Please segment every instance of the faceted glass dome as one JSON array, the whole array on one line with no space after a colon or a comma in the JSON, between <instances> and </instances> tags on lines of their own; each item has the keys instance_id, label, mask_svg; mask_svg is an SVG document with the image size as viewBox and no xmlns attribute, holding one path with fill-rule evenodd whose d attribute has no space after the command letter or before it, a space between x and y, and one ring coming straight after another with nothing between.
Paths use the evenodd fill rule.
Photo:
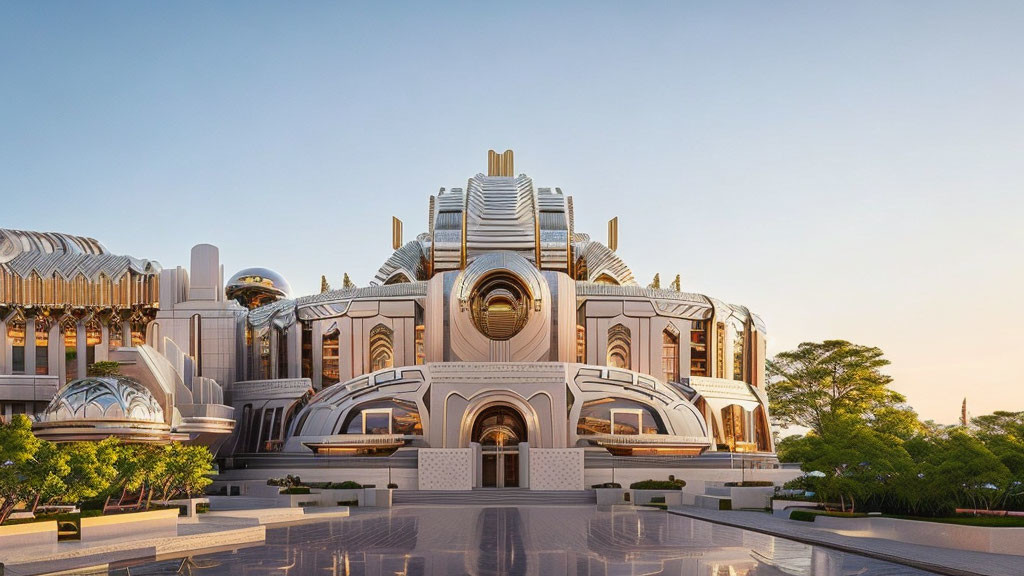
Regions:
<instances>
[{"instance_id":1,"label":"faceted glass dome","mask_svg":"<svg viewBox=\"0 0 1024 576\"><path fill-rule=\"evenodd\" d=\"M276 272L265 268L246 268L233 275L225 285L225 294L228 299L232 299L251 309L285 298L290 298L292 293L290 285L285 278Z\"/></svg>"},{"instance_id":2,"label":"faceted glass dome","mask_svg":"<svg viewBox=\"0 0 1024 576\"><path fill-rule=\"evenodd\" d=\"M90 377L73 380L61 389L47 407L42 416L42 422L56 422L74 420L128 420L164 424L164 411L150 391L137 381L116 375L115 377Z\"/></svg>"}]
</instances>

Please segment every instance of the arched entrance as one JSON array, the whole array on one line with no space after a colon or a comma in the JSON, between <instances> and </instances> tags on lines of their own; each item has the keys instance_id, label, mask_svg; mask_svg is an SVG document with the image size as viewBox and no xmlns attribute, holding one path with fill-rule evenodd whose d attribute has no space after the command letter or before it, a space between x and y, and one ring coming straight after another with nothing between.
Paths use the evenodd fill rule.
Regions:
<instances>
[{"instance_id":1,"label":"arched entrance","mask_svg":"<svg viewBox=\"0 0 1024 576\"><path fill-rule=\"evenodd\" d=\"M506 405L496 405L483 409L474 421L470 440L480 444L482 457L482 487L519 487L519 444L527 441L527 426L523 417L516 409Z\"/></svg>"}]
</instances>

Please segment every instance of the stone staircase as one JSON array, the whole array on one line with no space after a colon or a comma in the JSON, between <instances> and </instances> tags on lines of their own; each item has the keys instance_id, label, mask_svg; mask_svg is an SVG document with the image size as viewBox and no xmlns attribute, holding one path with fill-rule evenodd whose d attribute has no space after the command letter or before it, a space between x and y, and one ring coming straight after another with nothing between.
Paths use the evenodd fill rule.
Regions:
<instances>
[{"instance_id":1,"label":"stone staircase","mask_svg":"<svg viewBox=\"0 0 1024 576\"><path fill-rule=\"evenodd\" d=\"M532 505L559 506L596 505L597 499L595 490L563 491L548 491L510 488L512 489L480 489L469 491L440 491L396 490L393 494L393 505L441 505L509 506Z\"/></svg>"}]
</instances>

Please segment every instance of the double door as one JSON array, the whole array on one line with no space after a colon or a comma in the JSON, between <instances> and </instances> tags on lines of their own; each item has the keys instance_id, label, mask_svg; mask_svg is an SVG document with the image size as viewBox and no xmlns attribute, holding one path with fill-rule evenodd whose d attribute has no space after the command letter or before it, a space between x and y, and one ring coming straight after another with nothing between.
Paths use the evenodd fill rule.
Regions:
<instances>
[{"instance_id":1,"label":"double door","mask_svg":"<svg viewBox=\"0 0 1024 576\"><path fill-rule=\"evenodd\" d=\"M481 446L482 452L482 487L506 488L519 486L518 446L512 447L496 445Z\"/></svg>"}]
</instances>

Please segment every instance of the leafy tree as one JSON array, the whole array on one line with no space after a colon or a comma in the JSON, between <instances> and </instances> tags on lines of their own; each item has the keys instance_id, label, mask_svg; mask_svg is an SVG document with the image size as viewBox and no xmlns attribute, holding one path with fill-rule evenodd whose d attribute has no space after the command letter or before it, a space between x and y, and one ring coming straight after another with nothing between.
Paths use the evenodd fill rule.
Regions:
<instances>
[{"instance_id":1,"label":"leafy tree","mask_svg":"<svg viewBox=\"0 0 1024 576\"><path fill-rule=\"evenodd\" d=\"M796 350L780 353L766 364L772 383L767 389L773 416L779 425L785 428L791 425L804 426L821 435L829 415L842 413L865 417L883 408L895 406L905 401L903 396L887 387L893 379L880 370L889 363L879 348L858 345L842 340L829 340L819 343L801 343Z\"/></svg>"},{"instance_id":2,"label":"leafy tree","mask_svg":"<svg viewBox=\"0 0 1024 576\"><path fill-rule=\"evenodd\" d=\"M213 481L208 477L213 471L213 457L209 450L204 446L173 443L166 448L164 476L161 488L161 500L167 500L178 494L183 494L187 497L201 493L203 489Z\"/></svg>"},{"instance_id":3,"label":"leafy tree","mask_svg":"<svg viewBox=\"0 0 1024 576\"><path fill-rule=\"evenodd\" d=\"M119 441L114 438L108 438L98 442L79 442L59 444L57 448L66 454L69 472L63 479L66 489L61 499L67 502L78 502L106 493L117 478L117 469L115 465L119 454Z\"/></svg>"},{"instance_id":4,"label":"leafy tree","mask_svg":"<svg viewBox=\"0 0 1024 576\"><path fill-rule=\"evenodd\" d=\"M0 523L4 522L16 505L26 497L26 491L24 469L26 464L32 461L39 448L41 442L32 434L31 423L25 415L15 415L9 423L0 425L0 497L3 501L0 505Z\"/></svg>"},{"instance_id":5,"label":"leafy tree","mask_svg":"<svg viewBox=\"0 0 1024 576\"><path fill-rule=\"evenodd\" d=\"M164 477L167 447L148 444L121 444L118 448L118 457L116 462L118 483L115 487L120 487L123 492L143 492L146 499L146 506L148 510L156 488Z\"/></svg>"},{"instance_id":6,"label":"leafy tree","mask_svg":"<svg viewBox=\"0 0 1024 576\"><path fill-rule=\"evenodd\" d=\"M868 421L868 425L877 432L905 441L917 437L925 432L924 426L920 421L916 412L911 407L895 405L897 406L882 406L874 410Z\"/></svg>"}]
</instances>

